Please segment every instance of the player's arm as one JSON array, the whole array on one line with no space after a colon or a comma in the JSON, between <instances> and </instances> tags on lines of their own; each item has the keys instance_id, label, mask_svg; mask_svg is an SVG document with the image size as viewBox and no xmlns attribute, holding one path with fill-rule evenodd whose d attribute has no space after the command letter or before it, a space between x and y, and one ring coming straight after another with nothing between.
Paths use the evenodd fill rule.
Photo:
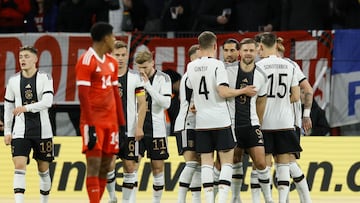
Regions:
<instances>
[{"instance_id":1,"label":"player's arm","mask_svg":"<svg viewBox=\"0 0 360 203\"><path fill-rule=\"evenodd\" d=\"M311 129L312 127L312 122L310 116L311 109L313 100L313 90L307 79L304 80L300 82L300 87L303 92L304 96L304 100L302 101L304 105L304 107L302 123L304 130L307 131Z\"/></svg>"},{"instance_id":2,"label":"player's arm","mask_svg":"<svg viewBox=\"0 0 360 203\"><path fill-rule=\"evenodd\" d=\"M300 97L300 88L297 84L296 86L292 86L291 89L290 102L293 103L299 101Z\"/></svg>"},{"instance_id":3,"label":"player's arm","mask_svg":"<svg viewBox=\"0 0 360 203\"><path fill-rule=\"evenodd\" d=\"M150 83L150 81L147 81L144 85L144 87L149 94L150 94L152 101L156 103L158 105L164 108L164 109L168 109L170 107L171 101L171 96L172 92L171 87L171 82L170 78L165 78L162 85L161 84L161 88L160 92L155 91Z\"/></svg>"},{"instance_id":4,"label":"player's arm","mask_svg":"<svg viewBox=\"0 0 360 203\"><path fill-rule=\"evenodd\" d=\"M24 106L27 112L31 112L34 113L39 112L45 109L47 109L51 107L53 102L53 97L54 93L53 88L53 80L51 76L47 74L45 75L47 76L43 75L44 81L43 79L44 85L43 83L44 90L42 93L42 98L37 102L30 104Z\"/></svg>"},{"instance_id":5,"label":"player's arm","mask_svg":"<svg viewBox=\"0 0 360 203\"><path fill-rule=\"evenodd\" d=\"M266 105L267 97L266 95L262 96L258 96L256 102L256 109L260 124L261 125L263 121L263 117L265 110Z\"/></svg>"},{"instance_id":6,"label":"player's arm","mask_svg":"<svg viewBox=\"0 0 360 203\"><path fill-rule=\"evenodd\" d=\"M246 95L251 97L255 95L257 91L256 90L255 86L251 85L245 87L240 89L234 89L229 87L228 84L220 84L217 88L217 90L219 94L222 98L228 98L235 97L241 95Z\"/></svg>"},{"instance_id":7,"label":"player's arm","mask_svg":"<svg viewBox=\"0 0 360 203\"><path fill-rule=\"evenodd\" d=\"M10 83L9 83L6 89L4 104L4 142L6 145L10 145L11 143L12 134L11 131L13 123L13 120L14 116L13 111L15 107L15 96L13 91L12 91Z\"/></svg>"},{"instance_id":8,"label":"player's arm","mask_svg":"<svg viewBox=\"0 0 360 203\"><path fill-rule=\"evenodd\" d=\"M136 92L136 96L138 107L138 114L137 125L135 135L135 140L138 141L142 139L144 135L143 128L143 126L146 114L147 108L147 104L146 99L145 92L143 88L137 88Z\"/></svg>"}]
</instances>

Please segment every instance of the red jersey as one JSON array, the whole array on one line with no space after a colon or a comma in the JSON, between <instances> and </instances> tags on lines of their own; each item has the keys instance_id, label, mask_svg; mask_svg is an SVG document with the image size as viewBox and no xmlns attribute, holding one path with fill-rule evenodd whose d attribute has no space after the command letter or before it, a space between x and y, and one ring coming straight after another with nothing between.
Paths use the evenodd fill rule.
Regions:
<instances>
[{"instance_id":1,"label":"red jersey","mask_svg":"<svg viewBox=\"0 0 360 203\"><path fill-rule=\"evenodd\" d=\"M76 82L79 89L79 95L81 112L80 121L81 124L96 125L107 126L118 124L117 100L116 102L115 94L119 94L114 92L118 87L118 67L117 62L110 54L106 54L101 58L97 55L93 48L90 47L79 59L76 65ZM81 86L90 87L80 90Z\"/></svg>"}]
</instances>

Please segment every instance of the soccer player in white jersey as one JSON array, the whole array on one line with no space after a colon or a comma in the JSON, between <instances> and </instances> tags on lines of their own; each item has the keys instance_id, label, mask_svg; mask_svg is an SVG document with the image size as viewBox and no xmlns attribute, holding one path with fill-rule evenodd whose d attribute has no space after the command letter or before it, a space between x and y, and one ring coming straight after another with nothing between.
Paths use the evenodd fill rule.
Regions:
<instances>
[{"instance_id":1,"label":"soccer player in white jersey","mask_svg":"<svg viewBox=\"0 0 360 203\"><path fill-rule=\"evenodd\" d=\"M49 171L49 164L54 160L53 149L53 135L48 113L48 109L52 106L53 98L53 81L50 75L40 71L35 67L38 60L37 51L33 46L25 46L20 48L19 56L19 60L21 71L9 79L6 90L4 108L4 140L6 145L11 145L12 149L12 159L15 167L14 174L14 180L13 184L15 196L15 203L24 203L24 194L26 187L25 181L26 167L31 149L33 149L33 158L37 161L38 171L40 178L40 203L47 203L49 194L51 187L51 183ZM12 122L15 116L15 123Z\"/></svg>"},{"instance_id":2,"label":"soccer player in white jersey","mask_svg":"<svg viewBox=\"0 0 360 203\"><path fill-rule=\"evenodd\" d=\"M271 155L276 156L278 178L277 182L278 186L279 198L279 203L285 203L289 192L290 178L290 171L289 166L291 153L303 151L302 150L295 136L294 121L295 120L293 107L293 103L299 100L300 96L300 90L295 72L296 67L291 63L289 61L277 56L276 41L276 35L272 33L263 33L259 38L259 54L263 59L255 64L266 72L268 79L268 84L267 101L261 129L263 132L268 166L271 167Z\"/></svg>"},{"instance_id":3,"label":"soccer player in white jersey","mask_svg":"<svg viewBox=\"0 0 360 203\"><path fill-rule=\"evenodd\" d=\"M219 202L226 202L230 188L232 175L233 149L235 146L235 140L231 130L231 123L229 111L226 102L226 98L233 97L243 94L247 94L252 96L257 93L252 85L242 89L237 89L229 88L227 74L223 62L214 58L217 48L216 35L208 30L200 34L198 38L201 58L194 60L187 65L188 78L185 86L193 90L194 98L194 103L196 110L196 151L201 154L201 180L205 194L206 202L210 203L214 203L214 194L213 190L214 182L213 174L214 156L213 157L214 150L217 150L220 157L221 165L221 170L219 180Z\"/></svg>"},{"instance_id":4,"label":"soccer player in white jersey","mask_svg":"<svg viewBox=\"0 0 360 203\"><path fill-rule=\"evenodd\" d=\"M138 141L142 139L144 135L143 130L143 125L147 108L144 88L139 73L127 67L128 55L127 44L122 41L115 41L115 46L112 55L118 61L119 67L119 78L118 76L120 93L126 121L126 125L120 131L120 150L118 155L122 160L123 163L124 179L122 187L122 202L126 203L129 202L135 202L136 200L137 177L138 163L140 161ZM107 188L110 198L109 203L116 203L117 199L115 193L115 182L116 177L115 170L115 162L116 158L114 158L107 179L108 179Z\"/></svg>"},{"instance_id":5,"label":"soccer player in white jersey","mask_svg":"<svg viewBox=\"0 0 360 203\"><path fill-rule=\"evenodd\" d=\"M136 65L139 70L141 76L144 83L144 87L146 91L147 110L143 129L144 133L144 137L140 143L140 153L143 157L145 151L147 151L147 157L151 159L151 167L153 175L153 203L158 203L161 199L164 186L164 160L168 159L169 155L168 152L165 116L164 111L169 107L171 102L172 86L170 77L161 71L154 68L154 62L152 53L148 50L137 52L135 59Z\"/></svg>"},{"instance_id":6,"label":"soccer player in white jersey","mask_svg":"<svg viewBox=\"0 0 360 203\"><path fill-rule=\"evenodd\" d=\"M288 58L284 58L295 65L296 69L295 70L295 74L299 83L300 88L303 93L304 97L303 101L304 107L304 115L302 115L301 100L298 101L293 104L295 115L295 119L296 135L300 144L301 128L303 128L306 132L312 128L312 122L310 118L310 114L313 98L313 90L310 84L297 63ZM298 193L300 198L301 203L310 203L312 202L307 182L305 177L303 173L296 160L300 158L300 153L292 153L290 161L290 174L293 179ZM283 39L279 37L277 39L277 49L279 57L284 57L285 48L283 45Z\"/></svg>"},{"instance_id":7,"label":"soccer player in white jersey","mask_svg":"<svg viewBox=\"0 0 360 203\"><path fill-rule=\"evenodd\" d=\"M180 106L179 113L176 119L174 129L176 136L177 144L179 155L183 155L185 160L185 166L180 175L179 180L178 203L186 203L186 195L189 188L192 193L192 203L201 203L201 175L200 171L201 169L199 163L200 159L196 152L195 129L195 113L191 108L193 107L192 90L185 87L185 83L187 78L187 73L184 74L181 80L179 89L180 93ZM199 46L197 44L190 47L188 52L191 62L199 57L198 56Z\"/></svg>"},{"instance_id":8,"label":"soccer player in white jersey","mask_svg":"<svg viewBox=\"0 0 360 203\"><path fill-rule=\"evenodd\" d=\"M252 176L255 176L256 182L251 185L252 188L256 186L262 189L266 202L271 202L272 200L270 185L270 176L269 169L266 165L265 156L264 141L260 127L265 109L267 90L267 75L263 70L255 66L256 48L257 43L253 39L245 38L240 43L234 40L234 47L238 46L241 60L234 63L229 63L225 64L229 79L229 86L233 88L243 88L249 85L254 85L257 91L256 95L252 97L244 95L240 95L234 98L229 99L228 102L229 107L237 141L237 147L234 154L234 164L240 162L245 149L252 159L255 171L252 171ZM234 187L233 193L234 193L232 201L234 203L239 203L240 199L238 194L240 193L241 185ZM234 166L233 179L239 167L243 167L238 165L236 169ZM260 198L254 199L253 197L253 202L260 202Z\"/></svg>"}]
</instances>

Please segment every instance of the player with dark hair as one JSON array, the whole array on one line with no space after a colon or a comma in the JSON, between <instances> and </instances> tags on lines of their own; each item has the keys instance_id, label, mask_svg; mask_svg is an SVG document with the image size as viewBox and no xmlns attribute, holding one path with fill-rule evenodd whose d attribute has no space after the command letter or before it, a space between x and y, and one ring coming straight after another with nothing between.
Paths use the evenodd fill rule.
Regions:
<instances>
[{"instance_id":1,"label":"player with dark hair","mask_svg":"<svg viewBox=\"0 0 360 203\"><path fill-rule=\"evenodd\" d=\"M99 203L105 188L107 181L107 174L109 171L113 155L118 153L119 149L119 126L125 125L125 121L122 104L118 88L118 63L109 53L114 49L115 37L112 31L113 27L107 23L100 22L93 25L91 29L91 35L93 42L92 46L81 56L76 65L76 81L78 88L81 112L80 119L80 130L83 142L82 151L86 157L87 172L86 185L90 203Z\"/></svg>"}]
</instances>

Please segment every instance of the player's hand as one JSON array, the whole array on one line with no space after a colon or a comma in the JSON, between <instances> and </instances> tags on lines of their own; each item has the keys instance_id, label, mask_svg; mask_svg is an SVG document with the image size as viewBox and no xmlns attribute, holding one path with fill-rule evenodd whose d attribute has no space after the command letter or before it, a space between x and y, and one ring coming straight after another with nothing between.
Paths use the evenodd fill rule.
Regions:
<instances>
[{"instance_id":1,"label":"player's hand","mask_svg":"<svg viewBox=\"0 0 360 203\"><path fill-rule=\"evenodd\" d=\"M193 113L196 113L196 109L194 104L193 103L190 107L189 111Z\"/></svg>"},{"instance_id":2,"label":"player's hand","mask_svg":"<svg viewBox=\"0 0 360 203\"><path fill-rule=\"evenodd\" d=\"M13 110L13 114L16 116L18 116L22 113L26 112L27 111L25 107L24 106L20 106L18 107L17 107Z\"/></svg>"},{"instance_id":3,"label":"player's hand","mask_svg":"<svg viewBox=\"0 0 360 203\"><path fill-rule=\"evenodd\" d=\"M5 145L10 145L11 144L12 136L10 135L5 135L4 137L4 141Z\"/></svg>"},{"instance_id":4,"label":"player's hand","mask_svg":"<svg viewBox=\"0 0 360 203\"><path fill-rule=\"evenodd\" d=\"M312 122L310 117L303 117L302 120L303 130L304 128L305 134L309 134L308 133L312 127Z\"/></svg>"},{"instance_id":5,"label":"player's hand","mask_svg":"<svg viewBox=\"0 0 360 203\"><path fill-rule=\"evenodd\" d=\"M244 94L250 97L255 96L257 92L257 91L254 85L249 85L241 89L244 91Z\"/></svg>"},{"instance_id":6,"label":"player's hand","mask_svg":"<svg viewBox=\"0 0 360 203\"><path fill-rule=\"evenodd\" d=\"M140 74L140 75L142 78L144 82L145 83L149 81L148 77L145 72L141 71Z\"/></svg>"},{"instance_id":7,"label":"player's hand","mask_svg":"<svg viewBox=\"0 0 360 203\"><path fill-rule=\"evenodd\" d=\"M144 133L142 128L136 128L135 135L135 141L139 141L144 137Z\"/></svg>"},{"instance_id":8,"label":"player's hand","mask_svg":"<svg viewBox=\"0 0 360 203\"><path fill-rule=\"evenodd\" d=\"M95 126L89 126L88 129L88 137L89 139L87 145L88 149L91 150L95 147L97 141L96 130L95 131Z\"/></svg>"}]
</instances>

